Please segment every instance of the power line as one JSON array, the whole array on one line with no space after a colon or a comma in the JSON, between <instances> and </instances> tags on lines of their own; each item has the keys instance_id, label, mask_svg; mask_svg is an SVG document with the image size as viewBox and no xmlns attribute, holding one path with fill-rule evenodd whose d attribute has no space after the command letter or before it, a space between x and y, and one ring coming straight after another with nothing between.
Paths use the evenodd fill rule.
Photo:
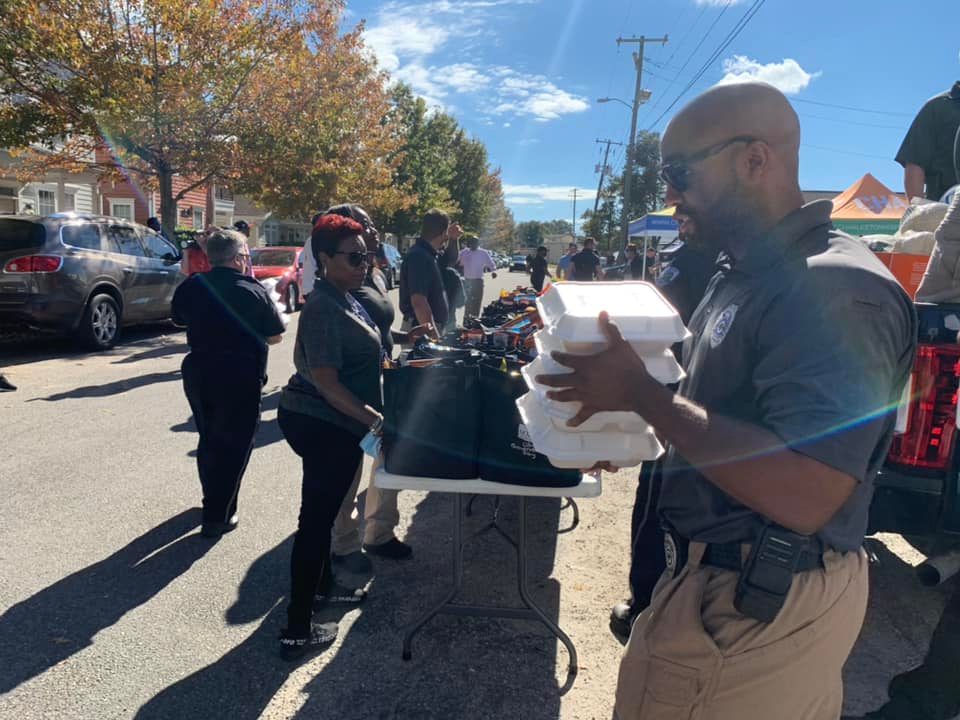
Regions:
<instances>
[{"instance_id":1,"label":"power line","mask_svg":"<svg viewBox=\"0 0 960 720\"><path fill-rule=\"evenodd\" d=\"M852 111L865 113L903 117L914 117L909 113L879 110L835 104L805 99L795 99L792 101L796 102Z\"/></svg>"},{"instance_id":2,"label":"power line","mask_svg":"<svg viewBox=\"0 0 960 720\"><path fill-rule=\"evenodd\" d=\"M853 120L848 120L843 118L822 116L803 113L798 113L801 117L821 120L865 127L885 129L905 130L904 126L899 126L878 124L861 122Z\"/></svg>"},{"instance_id":3,"label":"power line","mask_svg":"<svg viewBox=\"0 0 960 720\"><path fill-rule=\"evenodd\" d=\"M835 153L864 157L883 160L893 161L893 159L889 157L854 151L808 144L803 143L800 147Z\"/></svg>"},{"instance_id":4,"label":"power line","mask_svg":"<svg viewBox=\"0 0 960 720\"><path fill-rule=\"evenodd\" d=\"M684 62L674 79L668 83L667 87L663 90L661 95L650 109L650 113L654 112L660 104L661 100L670 89L702 46L718 23L726 11L732 4L733 0L728 0L705 33L697 45Z\"/></svg>"},{"instance_id":5,"label":"power line","mask_svg":"<svg viewBox=\"0 0 960 720\"><path fill-rule=\"evenodd\" d=\"M755 0L741 18L729 32L726 37L710 56L697 73L661 114L647 129L651 130L661 121L689 90L693 87L743 30L764 4L767 0Z\"/></svg>"}]
</instances>

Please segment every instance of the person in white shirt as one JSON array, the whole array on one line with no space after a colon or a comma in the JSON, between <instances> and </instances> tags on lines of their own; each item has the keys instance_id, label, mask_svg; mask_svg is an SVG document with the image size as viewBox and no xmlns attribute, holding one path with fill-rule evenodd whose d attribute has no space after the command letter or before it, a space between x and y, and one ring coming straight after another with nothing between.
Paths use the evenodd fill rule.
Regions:
<instances>
[{"instance_id":1,"label":"person in white shirt","mask_svg":"<svg viewBox=\"0 0 960 720\"><path fill-rule=\"evenodd\" d=\"M466 236L468 246L460 252L457 263L463 270L465 296L466 294L465 317L479 318L481 311L485 271L496 271L496 264L489 252L479 247L479 238L473 234ZM492 277L496 278L497 273L493 272Z\"/></svg>"}]
</instances>

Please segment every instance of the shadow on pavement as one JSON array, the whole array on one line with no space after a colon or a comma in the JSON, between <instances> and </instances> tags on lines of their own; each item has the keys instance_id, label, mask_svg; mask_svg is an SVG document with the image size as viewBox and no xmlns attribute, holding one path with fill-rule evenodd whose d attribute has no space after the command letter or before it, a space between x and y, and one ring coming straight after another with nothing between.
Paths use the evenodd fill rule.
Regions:
<instances>
[{"instance_id":1,"label":"shadow on pavement","mask_svg":"<svg viewBox=\"0 0 960 720\"><path fill-rule=\"evenodd\" d=\"M863 630L844 668L845 712L854 715L878 708L886 701L886 695L877 693L877 688L886 688L893 677L920 664L924 657L932 634L952 586L950 582L939 588L921 588L914 567L889 550L881 540L868 538L864 546L872 557L870 568L870 597Z\"/></svg>"},{"instance_id":2,"label":"shadow on pavement","mask_svg":"<svg viewBox=\"0 0 960 720\"><path fill-rule=\"evenodd\" d=\"M53 402L67 399L79 399L111 396L124 393L142 387L163 382L179 381L181 377L180 369L171 371L152 373L124 379L101 385L84 386L42 398L34 398L26 402L43 401Z\"/></svg>"},{"instance_id":3,"label":"shadow on pavement","mask_svg":"<svg viewBox=\"0 0 960 720\"><path fill-rule=\"evenodd\" d=\"M458 718L558 717L562 691L557 682L557 640L538 622L437 615L413 638L412 661L401 660L402 637L406 626L439 601L452 580L453 495L429 494L420 502L404 539L415 548L412 560L397 563L374 558L376 574L370 589L370 596L337 653L303 691L310 696L297 718L337 717L346 720L447 720ZM465 520L465 584L457 602L519 606L514 551L493 531L477 537L470 536L490 521L493 497L481 497L475 502L473 515ZM528 505L528 577L532 595L549 618L557 620L559 608L559 585L549 577L555 557L560 500L532 499ZM519 498L503 498L499 524L517 537Z\"/></svg>"},{"instance_id":4,"label":"shadow on pavement","mask_svg":"<svg viewBox=\"0 0 960 720\"><path fill-rule=\"evenodd\" d=\"M244 624L264 618L260 626L242 643L215 662L166 688L142 706L135 716L136 720L164 720L202 716L209 719L252 720L258 719L297 664L283 662L278 655L278 638L285 621L285 608L281 601L285 596L289 581L288 571L292 536L264 554L251 565L239 587L236 600L226 613L228 625Z\"/></svg>"},{"instance_id":5,"label":"shadow on pavement","mask_svg":"<svg viewBox=\"0 0 960 720\"><path fill-rule=\"evenodd\" d=\"M183 354L189 351L189 346L185 343L172 343L139 352L122 358L113 362L112 364L129 364L150 359L165 358Z\"/></svg>"},{"instance_id":6,"label":"shadow on pavement","mask_svg":"<svg viewBox=\"0 0 960 720\"><path fill-rule=\"evenodd\" d=\"M348 612L353 624L341 623L341 639L321 671L304 686L290 691L309 695L297 719L334 718L341 720L418 720L468 718L558 717L562 691L557 682L557 642L545 627L533 622L440 616L428 623L414 639L412 662L400 660L403 628L441 596L450 581L453 497L430 493L420 503L404 539L414 545L413 559L399 563L374 558L376 571L366 603ZM139 710L136 720L164 720L201 714L208 719L254 720L262 715L296 666L279 660L277 639L285 621L285 606L292 541L290 537L253 562L239 588L237 599L225 614L228 624L244 624L264 618L256 632L220 659L161 691ZM473 516L466 519L466 580L461 602L518 605L512 549L493 532L474 539L468 536L489 521L492 498L478 499ZM560 500L530 500L528 514L528 568L531 591L545 613L556 621L559 604L559 585L549 577L555 556ZM506 498L501 509L501 524L516 534L518 499ZM345 610L326 610L316 616L320 620L341 619ZM340 576L341 583L350 584L349 576Z\"/></svg>"},{"instance_id":7,"label":"shadow on pavement","mask_svg":"<svg viewBox=\"0 0 960 720\"><path fill-rule=\"evenodd\" d=\"M63 358L81 359L108 356L122 357L135 348L153 348L156 342L167 336L179 339L184 331L169 323L123 328L118 344L110 350L102 351L89 351L76 340L68 336L28 334L6 335L0 336L0 366L11 367L52 359ZM175 347L171 343L163 347Z\"/></svg>"},{"instance_id":8,"label":"shadow on pavement","mask_svg":"<svg viewBox=\"0 0 960 720\"><path fill-rule=\"evenodd\" d=\"M113 625L124 615L152 598L167 585L189 569L214 544L196 534L185 535L200 524L201 512L195 508L180 513L139 537L107 558L61 580L8 609L0 618L0 694L7 692L91 645L96 634Z\"/></svg>"}]
</instances>

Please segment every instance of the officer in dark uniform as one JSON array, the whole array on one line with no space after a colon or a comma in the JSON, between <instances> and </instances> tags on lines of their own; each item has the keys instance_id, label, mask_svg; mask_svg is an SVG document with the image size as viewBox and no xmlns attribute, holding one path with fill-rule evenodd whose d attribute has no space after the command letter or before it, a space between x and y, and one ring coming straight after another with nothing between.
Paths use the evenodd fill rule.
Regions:
<instances>
[{"instance_id":1,"label":"officer in dark uniform","mask_svg":"<svg viewBox=\"0 0 960 720\"><path fill-rule=\"evenodd\" d=\"M667 566L648 608L635 621L620 668L614 717L624 720L658 717L707 717L718 720L765 717L837 720L843 701L842 670L862 626L868 595L867 559L862 547L874 478L887 453L895 425L895 409L911 370L916 344L916 317L910 298L880 261L861 243L832 229L830 201L804 204L798 181L800 134L798 116L782 93L768 84L748 83L712 88L673 117L661 141L668 202L694 221L698 238L725 256L688 325L693 335L684 346L685 377L677 394L657 383L614 325L600 317L608 348L593 357L554 353L573 373L538 377L554 401L583 403L573 426L602 411L633 411L648 421L668 444L658 515L669 530L664 552Z\"/></svg>"},{"instance_id":2,"label":"officer in dark uniform","mask_svg":"<svg viewBox=\"0 0 960 720\"><path fill-rule=\"evenodd\" d=\"M956 167L960 161L957 157L960 132L960 80L949 91L929 99L920 110L909 129L895 158L904 168L904 183L908 199L915 197L925 197L929 199L939 201L949 188L960 182Z\"/></svg>"},{"instance_id":3,"label":"officer in dark uniform","mask_svg":"<svg viewBox=\"0 0 960 720\"><path fill-rule=\"evenodd\" d=\"M199 432L197 463L203 492L203 537L215 538L237 527L237 496L260 420L261 391L266 379L268 345L280 342L285 327L278 310L259 281L241 274L249 258L245 238L236 231L222 230L213 233L207 241L207 255L212 267L209 272L193 276L179 286L172 301L173 322L187 328L187 340L191 350L182 363L184 389Z\"/></svg>"},{"instance_id":4,"label":"officer in dark uniform","mask_svg":"<svg viewBox=\"0 0 960 720\"><path fill-rule=\"evenodd\" d=\"M635 617L649 605L655 585L666 567L662 551L664 535L655 511L659 499L662 480L662 466L660 462L646 462L641 468L631 521L631 561L629 574L630 598L614 606L610 618L610 630L625 643ZM710 280L717 270L715 255L697 245L691 234L691 222L687 219L682 219L685 232L681 233L680 246L671 252L668 247L669 263L661 272L656 281L659 290L677 310L684 323L688 323ZM681 350L679 345L673 349L681 361Z\"/></svg>"}]
</instances>

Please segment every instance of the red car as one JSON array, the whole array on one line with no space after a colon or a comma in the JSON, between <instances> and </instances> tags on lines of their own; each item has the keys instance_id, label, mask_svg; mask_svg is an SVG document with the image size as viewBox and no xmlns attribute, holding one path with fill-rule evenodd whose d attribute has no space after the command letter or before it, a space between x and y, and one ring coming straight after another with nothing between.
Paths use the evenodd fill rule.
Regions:
<instances>
[{"instance_id":1,"label":"red car","mask_svg":"<svg viewBox=\"0 0 960 720\"><path fill-rule=\"evenodd\" d=\"M276 292L286 306L286 312L291 313L300 308L303 294L302 285L302 270L300 264L300 258L303 248L294 246L272 246L251 249L251 260L254 276L271 291Z\"/></svg>"}]
</instances>

